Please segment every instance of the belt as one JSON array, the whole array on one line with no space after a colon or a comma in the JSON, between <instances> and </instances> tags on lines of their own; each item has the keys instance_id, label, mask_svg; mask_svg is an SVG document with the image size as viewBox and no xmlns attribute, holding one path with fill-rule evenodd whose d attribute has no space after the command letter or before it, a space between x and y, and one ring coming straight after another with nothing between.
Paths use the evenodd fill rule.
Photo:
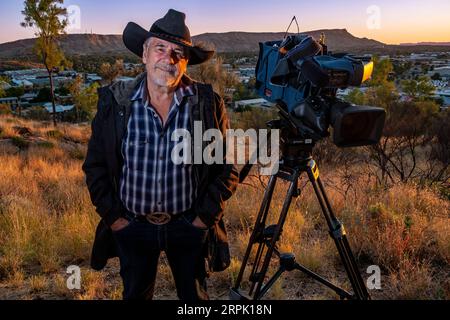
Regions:
<instances>
[{"instance_id":1,"label":"belt","mask_svg":"<svg viewBox=\"0 0 450 320\"><path fill-rule=\"evenodd\" d=\"M163 225L167 224L172 221L174 221L180 218L181 216L186 215L192 213L192 210L188 210L183 212L175 214L164 212L155 212L144 215L140 214L136 214L129 212L127 212L127 214L138 221L143 222L148 222L155 225Z\"/></svg>"}]
</instances>

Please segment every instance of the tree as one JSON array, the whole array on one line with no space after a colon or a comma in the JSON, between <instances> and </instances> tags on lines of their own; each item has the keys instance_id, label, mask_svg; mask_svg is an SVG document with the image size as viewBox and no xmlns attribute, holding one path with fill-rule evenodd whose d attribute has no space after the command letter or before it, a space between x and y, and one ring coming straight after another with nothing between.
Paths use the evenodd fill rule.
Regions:
<instances>
[{"instance_id":1,"label":"tree","mask_svg":"<svg viewBox=\"0 0 450 320\"><path fill-rule=\"evenodd\" d=\"M6 90L5 89L5 93L7 97L17 97L17 98L21 97L24 93L25 91L23 87L12 87Z\"/></svg>"},{"instance_id":2,"label":"tree","mask_svg":"<svg viewBox=\"0 0 450 320\"><path fill-rule=\"evenodd\" d=\"M119 59L120 60L116 60L114 64L112 65L109 63L104 63L100 66L100 70L99 72L100 76L110 84L118 77L124 74L125 71L123 63L123 60Z\"/></svg>"},{"instance_id":3,"label":"tree","mask_svg":"<svg viewBox=\"0 0 450 320\"><path fill-rule=\"evenodd\" d=\"M354 88L348 95L345 99L348 102L358 105L364 105L365 103L365 96L363 92L357 88Z\"/></svg>"},{"instance_id":4,"label":"tree","mask_svg":"<svg viewBox=\"0 0 450 320\"><path fill-rule=\"evenodd\" d=\"M93 118L95 107L97 105L98 97L97 92L98 84L94 83L90 86L83 88L83 80L81 76L77 76L77 78L70 84L69 89L74 101L75 107L75 121L78 122L89 120Z\"/></svg>"},{"instance_id":5,"label":"tree","mask_svg":"<svg viewBox=\"0 0 450 320\"><path fill-rule=\"evenodd\" d=\"M63 0L26 0L24 3L24 9L22 13L24 16L24 21L20 25L25 28L29 27L37 29L35 33L36 37L35 50L39 58L45 66L49 76L51 95L53 110L53 121L55 127L57 125L56 118L56 112L53 79L53 73L58 69L70 65L65 58L63 53L55 41L63 34L65 34L64 30L67 25L67 12L65 8L61 7Z\"/></svg>"},{"instance_id":6,"label":"tree","mask_svg":"<svg viewBox=\"0 0 450 320\"><path fill-rule=\"evenodd\" d=\"M412 179L422 183L444 181L448 178L449 158L444 150L449 145L444 133L439 136L437 132L442 127L446 127L441 119L438 126L436 120L439 116L439 106L431 101L411 102L397 102L391 105L387 116L382 138L379 143L368 148L370 155L370 161L378 167L381 173L380 182L386 184L391 183L406 182Z\"/></svg>"},{"instance_id":7,"label":"tree","mask_svg":"<svg viewBox=\"0 0 450 320\"><path fill-rule=\"evenodd\" d=\"M6 96L6 92L3 86L3 85L7 84L8 85L10 81L9 82L9 78L4 76L0 76L0 98L1 98Z\"/></svg>"},{"instance_id":8,"label":"tree","mask_svg":"<svg viewBox=\"0 0 450 320\"><path fill-rule=\"evenodd\" d=\"M435 72L437 73L434 73L431 77L432 80L442 80L442 79L439 73Z\"/></svg>"},{"instance_id":9,"label":"tree","mask_svg":"<svg viewBox=\"0 0 450 320\"><path fill-rule=\"evenodd\" d=\"M373 60L374 62L374 69L371 80L369 82L369 86L381 86L385 84L387 82L389 82L389 76L394 70L394 68L390 60L391 59L380 59L379 57L375 56Z\"/></svg>"},{"instance_id":10,"label":"tree","mask_svg":"<svg viewBox=\"0 0 450 320\"><path fill-rule=\"evenodd\" d=\"M40 89L36 98L34 98L32 102L34 103L43 102L49 102L47 101L51 100L51 90L47 87L43 87L45 88Z\"/></svg>"},{"instance_id":11,"label":"tree","mask_svg":"<svg viewBox=\"0 0 450 320\"><path fill-rule=\"evenodd\" d=\"M404 92L414 100L417 101L423 101L429 98L433 93L435 89L429 78L424 76L420 76L417 80L403 80L401 84L402 84L402 88Z\"/></svg>"},{"instance_id":12,"label":"tree","mask_svg":"<svg viewBox=\"0 0 450 320\"><path fill-rule=\"evenodd\" d=\"M197 66L193 67L189 71L190 76L198 81L203 82L210 83L213 87L216 92L222 96L225 94L226 88L233 88L238 84L238 80L236 76L232 73L227 72L222 66L223 62L223 58L219 56L215 56L217 57Z\"/></svg>"},{"instance_id":13,"label":"tree","mask_svg":"<svg viewBox=\"0 0 450 320\"><path fill-rule=\"evenodd\" d=\"M411 69L412 65L413 64L409 61L407 62L401 62L393 65L393 69L397 77L402 77L405 73Z\"/></svg>"},{"instance_id":14,"label":"tree","mask_svg":"<svg viewBox=\"0 0 450 320\"><path fill-rule=\"evenodd\" d=\"M394 69L393 65L389 59L379 59L378 57L374 57L374 71L371 80L366 84L370 87L366 92L364 99L365 104L375 106L382 107L388 110L390 106L398 100L398 93L395 85L390 76Z\"/></svg>"}]
</instances>

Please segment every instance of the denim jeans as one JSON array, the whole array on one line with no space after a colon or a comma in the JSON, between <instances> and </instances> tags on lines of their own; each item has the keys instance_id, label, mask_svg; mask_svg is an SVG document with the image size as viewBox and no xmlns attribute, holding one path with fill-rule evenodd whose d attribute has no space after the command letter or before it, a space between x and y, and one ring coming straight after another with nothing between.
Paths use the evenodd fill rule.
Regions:
<instances>
[{"instance_id":1,"label":"denim jeans","mask_svg":"<svg viewBox=\"0 0 450 320\"><path fill-rule=\"evenodd\" d=\"M124 285L123 300L149 300L153 298L158 262L161 251L165 251L175 282L178 298L185 301L209 300L206 290L206 275L204 259L202 253L208 230L197 228L191 224L196 215L191 213L182 215L165 225L158 226L136 218L131 218L129 225L113 234L117 244L120 262L120 273Z\"/></svg>"}]
</instances>

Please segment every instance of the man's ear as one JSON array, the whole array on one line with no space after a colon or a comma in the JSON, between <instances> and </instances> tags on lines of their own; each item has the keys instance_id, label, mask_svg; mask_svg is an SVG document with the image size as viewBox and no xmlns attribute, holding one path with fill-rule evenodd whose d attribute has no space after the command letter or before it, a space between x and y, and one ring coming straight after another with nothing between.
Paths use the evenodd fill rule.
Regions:
<instances>
[{"instance_id":1,"label":"man's ear","mask_svg":"<svg viewBox=\"0 0 450 320\"><path fill-rule=\"evenodd\" d=\"M147 62L146 55L147 57L147 47L144 43L143 50L142 60L143 64L146 64Z\"/></svg>"}]
</instances>

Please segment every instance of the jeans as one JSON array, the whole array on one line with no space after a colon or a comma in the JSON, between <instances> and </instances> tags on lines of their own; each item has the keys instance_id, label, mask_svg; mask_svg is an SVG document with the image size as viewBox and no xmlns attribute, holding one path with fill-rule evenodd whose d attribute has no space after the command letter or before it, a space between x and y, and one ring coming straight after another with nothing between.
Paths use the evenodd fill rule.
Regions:
<instances>
[{"instance_id":1,"label":"jeans","mask_svg":"<svg viewBox=\"0 0 450 320\"><path fill-rule=\"evenodd\" d=\"M175 282L178 298L184 301L209 300L206 290L206 280L205 261L202 254L208 230L197 228L191 224L196 215L191 213L175 218L167 224L158 226L134 217L130 219L129 225L113 233L117 244L120 262L120 273L124 285L123 300L151 300L153 296L158 263L161 251L165 251Z\"/></svg>"}]
</instances>

